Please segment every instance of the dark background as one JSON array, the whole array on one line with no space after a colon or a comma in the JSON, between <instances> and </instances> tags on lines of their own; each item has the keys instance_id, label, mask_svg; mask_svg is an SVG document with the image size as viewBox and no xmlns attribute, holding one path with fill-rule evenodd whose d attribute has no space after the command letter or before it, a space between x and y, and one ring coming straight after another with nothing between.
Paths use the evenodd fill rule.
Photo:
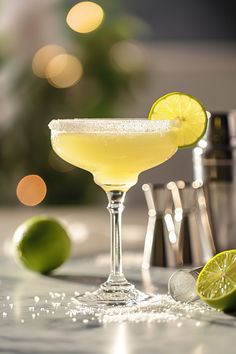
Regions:
<instances>
[{"instance_id":1,"label":"dark background","mask_svg":"<svg viewBox=\"0 0 236 354\"><path fill-rule=\"evenodd\" d=\"M123 5L129 14L137 15L148 23L152 30L152 39L166 41L166 40L187 41L204 41L219 40L236 41L236 22L235 18L236 10L236 1L232 0L226 0L222 1L218 0L180 0L176 1L170 0L149 0L145 1L137 0L122 0Z\"/></svg>"}]
</instances>

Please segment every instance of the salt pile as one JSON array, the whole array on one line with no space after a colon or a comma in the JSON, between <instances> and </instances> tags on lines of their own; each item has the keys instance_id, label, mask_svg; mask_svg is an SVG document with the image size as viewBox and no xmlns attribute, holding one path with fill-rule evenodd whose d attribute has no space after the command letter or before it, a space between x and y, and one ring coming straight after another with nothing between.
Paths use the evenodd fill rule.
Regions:
<instances>
[{"instance_id":1,"label":"salt pile","mask_svg":"<svg viewBox=\"0 0 236 354\"><path fill-rule=\"evenodd\" d=\"M122 306L101 307L97 308L82 307L78 305L76 299L72 300L65 315L74 318L87 315L94 315L100 323L133 322L137 323L142 322L168 322L190 317L195 313L202 314L206 312L212 311L211 309L199 301L194 303L182 303L174 301L169 295L157 295L146 301L144 301L139 304L126 307Z\"/></svg>"}]
</instances>

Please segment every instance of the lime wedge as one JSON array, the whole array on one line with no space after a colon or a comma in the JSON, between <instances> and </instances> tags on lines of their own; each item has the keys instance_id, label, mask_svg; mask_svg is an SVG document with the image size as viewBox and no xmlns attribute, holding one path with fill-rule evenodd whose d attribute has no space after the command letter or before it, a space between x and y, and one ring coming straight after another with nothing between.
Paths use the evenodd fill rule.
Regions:
<instances>
[{"instance_id":1,"label":"lime wedge","mask_svg":"<svg viewBox=\"0 0 236 354\"><path fill-rule=\"evenodd\" d=\"M196 285L196 291L200 298L209 305L217 309L227 311L231 310L236 310L236 250L228 250L222 252L218 254L208 261L200 273Z\"/></svg>"},{"instance_id":2,"label":"lime wedge","mask_svg":"<svg viewBox=\"0 0 236 354\"><path fill-rule=\"evenodd\" d=\"M193 96L180 92L172 92L174 93L169 93L161 97L155 102L151 108L148 118L152 120L157 120L172 119L179 120L180 126L178 132L178 147L183 148L191 146L198 142L204 134L206 130L207 124L207 114L205 109L201 102Z\"/></svg>"}]
</instances>

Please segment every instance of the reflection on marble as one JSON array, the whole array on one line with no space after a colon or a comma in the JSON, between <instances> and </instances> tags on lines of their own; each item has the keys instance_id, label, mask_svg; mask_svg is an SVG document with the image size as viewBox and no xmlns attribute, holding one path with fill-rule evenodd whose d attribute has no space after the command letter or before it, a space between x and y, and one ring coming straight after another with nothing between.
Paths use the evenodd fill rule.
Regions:
<instances>
[{"instance_id":1,"label":"reflection on marble","mask_svg":"<svg viewBox=\"0 0 236 354\"><path fill-rule=\"evenodd\" d=\"M34 274L20 268L9 259L1 257L0 265L0 353L47 354L51 353L64 354L76 353L89 354L136 354L151 353L215 354L224 352L228 354L235 353L235 350L231 344L235 337L235 318L214 311L214 316L204 313L194 314L193 318L179 318L174 321L162 322L157 321L136 323L125 322L119 323L103 323L98 317L89 315L71 316L68 310L73 296L86 290L93 290L95 285L99 284L108 272L106 264L94 267L96 258L72 260L52 276L48 277ZM167 289L167 280L172 271L167 269L153 269L150 274L145 286L155 289L161 293L165 293ZM138 267L133 265L127 268L127 277L132 281L142 290L143 286L142 277Z\"/></svg>"}]
</instances>

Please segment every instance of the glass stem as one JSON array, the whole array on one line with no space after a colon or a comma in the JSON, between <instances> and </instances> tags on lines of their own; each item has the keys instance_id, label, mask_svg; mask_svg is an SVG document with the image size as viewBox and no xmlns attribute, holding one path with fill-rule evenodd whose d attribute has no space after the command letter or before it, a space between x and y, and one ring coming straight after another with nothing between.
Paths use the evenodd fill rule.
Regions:
<instances>
[{"instance_id":1,"label":"glass stem","mask_svg":"<svg viewBox=\"0 0 236 354\"><path fill-rule=\"evenodd\" d=\"M122 267L122 248L121 231L121 227L122 213L124 209L124 202L126 193L122 191L111 191L107 192L108 204L107 208L110 214L111 228L111 271L108 279L105 286L112 286L127 285L129 284L123 274Z\"/></svg>"}]
</instances>

